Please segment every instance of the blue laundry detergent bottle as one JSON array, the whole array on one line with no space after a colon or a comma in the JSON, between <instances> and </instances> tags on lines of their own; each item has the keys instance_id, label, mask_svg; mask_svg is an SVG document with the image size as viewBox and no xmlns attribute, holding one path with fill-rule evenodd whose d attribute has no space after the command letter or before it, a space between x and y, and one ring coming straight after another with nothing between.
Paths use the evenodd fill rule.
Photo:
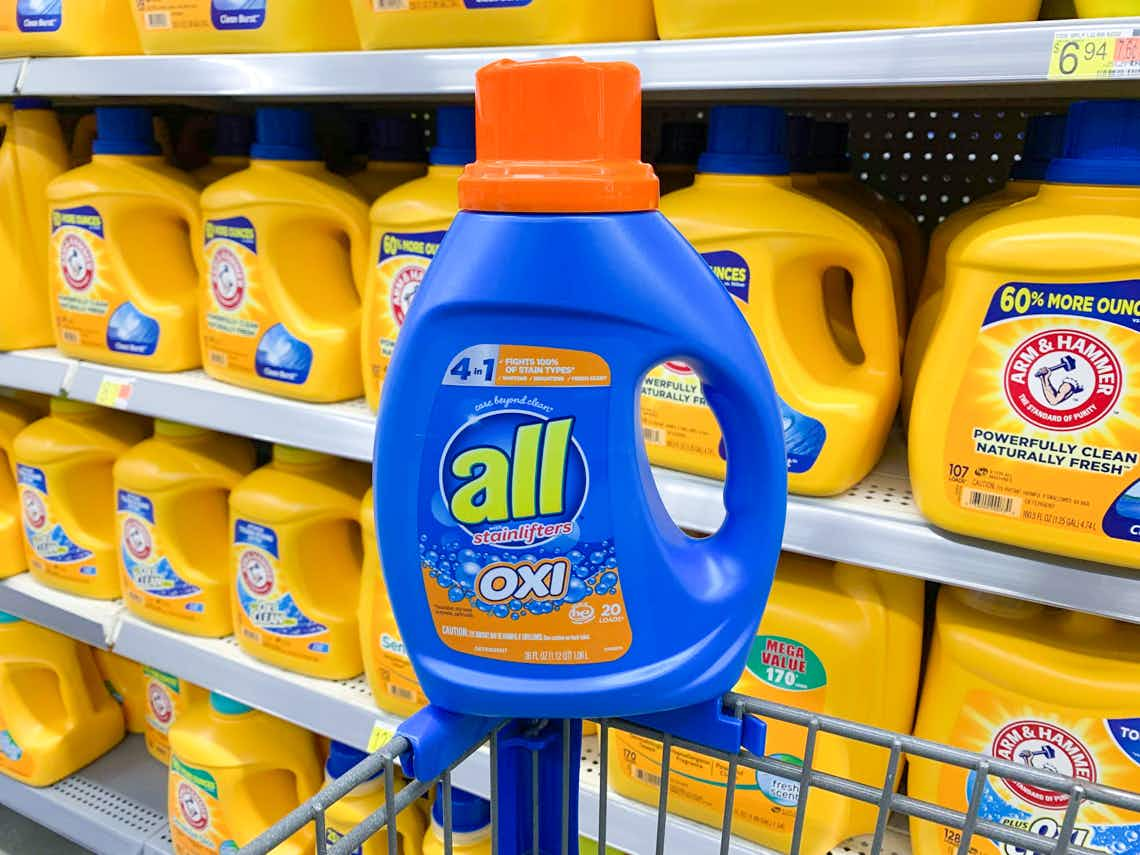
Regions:
<instances>
[{"instance_id":1,"label":"blue laundry detergent bottle","mask_svg":"<svg viewBox=\"0 0 1140 855\"><path fill-rule=\"evenodd\" d=\"M640 162L640 79L633 65L562 60L493 63L476 74L477 158L459 182L460 212L425 277L394 352L379 415L374 473L379 541L393 610L419 679L432 705L472 715L570 718L637 715L700 704L730 689L741 672L768 594L782 536L786 502L785 452L778 402L753 333L705 261L657 210L658 185L650 167ZM727 446L726 523L712 538L694 540L675 527L655 490L638 422L639 389L648 370L667 360L682 360L696 369L723 428Z\"/></svg>"}]
</instances>

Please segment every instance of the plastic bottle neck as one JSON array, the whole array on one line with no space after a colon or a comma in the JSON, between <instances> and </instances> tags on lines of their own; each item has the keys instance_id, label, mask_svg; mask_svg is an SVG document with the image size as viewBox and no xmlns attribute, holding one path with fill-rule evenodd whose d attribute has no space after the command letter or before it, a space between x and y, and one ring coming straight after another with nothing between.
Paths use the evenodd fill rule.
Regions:
<instances>
[{"instance_id":1,"label":"plastic bottle neck","mask_svg":"<svg viewBox=\"0 0 1140 855\"><path fill-rule=\"evenodd\" d=\"M1090 200L1098 200L1107 205L1134 204L1138 198L1137 187L1101 184L1066 184L1047 181L1041 183L1036 195L1044 199L1056 200L1063 205L1062 199L1070 200L1075 196Z\"/></svg>"},{"instance_id":2,"label":"plastic bottle neck","mask_svg":"<svg viewBox=\"0 0 1140 855\"><path fill-rule=\"evenodd\" d=\"M272 169L280 171L287 171L299 174L312 175L322 174L327 171L324 162L319 160L311 160L263 159L251 159L250 166L254 169Z\"/></svg>"},{"instance_id":3,"label":"plastic bottle neck","mask_svg":"<svg viewBox=\"0 0 1140 855\"><path fill-rule=\"evenodd\" d=\"M792 177L787 174L778 175L756 174L707 173L698 172L694 179L694 187L702 188L754 188L761 185L791 189L792 185Z\"/></svg>"},{"instance_id":4,"label":"plastic bottle neck","mask_svg":"<svg viewBox=\"0 0 1140 855\"><path fill-rule=\"evenodd\" d=\"M428 177L435 177L448 178L457 181L462 175L464 170L463 166L439 164L429 164L427 170Z\"/></svg>"},{"instance_id":5,"label":"plastic bottle neck","mask_svg":"<svg viewBox=\"0 0 1140 855\"><path fill-rule=\"evenodd\" d=\"M103 163L114 164L129 163L143 165L152 165L164 163L164 156L160 153L158 154L92 154L92 162L98 164Z\"/></svg>"}]
</instances>

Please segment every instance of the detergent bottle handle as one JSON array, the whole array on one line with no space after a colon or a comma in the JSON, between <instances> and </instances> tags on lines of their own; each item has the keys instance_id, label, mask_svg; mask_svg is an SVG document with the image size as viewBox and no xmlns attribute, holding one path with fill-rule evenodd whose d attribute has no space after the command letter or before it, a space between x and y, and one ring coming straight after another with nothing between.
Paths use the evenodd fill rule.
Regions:
<instances>
[{"instance_id":1,"label":"detergent bottle handle","mask_svg":"<svg viewBox=\"0 0 1140 855\"><path fill-rule=\"evenodd\" d=\"M204 235L203 219L199 199L199 195L195 193L172 192L160 197L160 204L165 204L175 211L181 220L187 224L191 244L190 248L194 266L200 277L203 272L203 254L197 250L204 244L196 242Z\"/></svg>"},{"instance_id":2,"label":"detergent bottle handle","mask_svg":"<svg viewBox=\"0 0 1140 855\"><path fill-rule=\"evenodd\" d=\"M15 111L13 105L9 103L0 104L0 130L7 131L13 123Z\"/></svg>"},{"instance_id":3,"label":"detergent bottle handle","mask_svg":"<svg viewBox=\"0 0 1140 855\"><path fill-rule=\"evenodd\" d=\"M704 395L722 430L727 461L724 491L725 521L715 535L697 543L702 547L737 560L751 553L751 545L757 542L757 532L772 526L783 532L787 492L786 453L778 399L765 363L754 340L748 344L754 352L744 364L718 348L701 346L688 348L692 353L691 364L702 382Z\"/></svg>"},{"instance_id":4,"label":"detergent bottle handle","mask_svg":"<svg viewBox=\"0 0 1140 855\"><path fill-rule=\"evenodd\" d=\"M856 235L861 239L847 242L843 259L836 259L837 264L846 268L852 276L852 313L855 332L865 357L856 370L861 372L896 374L900 373L900 351L896 297L889 264L882 250L870 235Z\"/></svg>"},{"instance_id":5,"label":"detergent bottle handle","mask_svg":"<svg viewBox=\"0 0 1140 855\"><path fill-rule=\"evenodd\" d=\"M367 280L370 266L371 232L367 208L364 203L345 191L345 202L328 205L326 210L330 220L349 239L350 261L354 287L359 298L364 301Z\"/></svg>"}]
</instances>

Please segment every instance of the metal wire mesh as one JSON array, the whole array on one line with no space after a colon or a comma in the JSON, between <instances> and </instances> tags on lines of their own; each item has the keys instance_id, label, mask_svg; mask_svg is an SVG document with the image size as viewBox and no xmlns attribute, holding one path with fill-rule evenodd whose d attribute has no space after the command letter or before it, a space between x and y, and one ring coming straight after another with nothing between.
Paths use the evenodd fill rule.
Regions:
<instances>
[{"instance_id":1,"label":"metal wire mesh","mask_svg":"<svg viewBox=\"0 0 1140 855\"><path fill-rule=\"evenodd\" d=\"M1090 803L1140 814L1140 795L898 733L732 693L725 698L725 708L738 718L754 716L803 728L805 738L802 766L748 752L726 753L626 721L605 720L600 723L599 747L604 758L608 753L611 730L620 730L661 742L661 781L668 782L673 749L683 749L721 760L728 766L725 804L719 842L719 855L727 855L731 846L737 768L742 767L798 784L789 855L799 855L803 844L807 801L814 789L876 806L876 819L869 854L881 854L891 813L937 823L957 833L957 855L968 855L974 834L1023 851L1052 855L1104 855L1104 850L1086 848L1072 841L1080 807ZM309 823L316 824L318 855L350 855L372 836L386 831L389 853L397 853L396 824L388 820L407 809L437 783L442 784L444 852L452 853L451 770L489 743L491 776L487 788L492 806L492 854L501 855L498 843L498 796L494 772L498 762L494 737L471 746L438 780L411 782L397 793L393 785L397 758L412 747L406 738L399 736L271 827L240 851L240 855L264 855ZM1032 831L988 820L980 813L986 784L993 776L1066 796L1068 802L1056 837L1044 837ZM966 809L959 810L900 794L896 789L904 758L916 758L973 772ZM815 768L814 757L821 734L885 749L890 754L882 784L875 786ZM325 844L324 810L378 772L385 776L386 804L334 845ZM561 821L561 855L571 852L570 802L578 797L578 784L565 773L558 793L540 793L536 784L531 809L536 817L532 855L539 852L538 833L542 821ZM655 840L637 855L694 855L698 853L665 851L670 788L661 786L657 808ZM605 852L608 836L608 772L605 762L601 764L597 835L599 852ZM568 761L572 745L568 721L562 728L562 757ZM530 768L537 785L539 758L536 752Z\"/></svg>"}]
</instances>

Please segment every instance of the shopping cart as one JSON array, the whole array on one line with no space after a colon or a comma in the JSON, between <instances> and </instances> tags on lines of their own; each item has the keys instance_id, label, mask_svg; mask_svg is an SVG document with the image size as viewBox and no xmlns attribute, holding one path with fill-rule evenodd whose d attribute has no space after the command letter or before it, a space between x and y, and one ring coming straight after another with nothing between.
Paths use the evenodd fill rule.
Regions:
<instances>
[{"instance_id":1,"label":"shopping cart","mask_svg":"<svg viewBox=\"0 0 1140 855\"><path fill-rule=\"evenodd\" d=\"M721 745L737 723L738 750L728 751L638 722L607 720L600 722L599 747L601 756L597 830L599 852L605 852L607 837L607 753L610 730L618 729L661 741L661 780L668 780L671 750L681 748L714 757L728 765L725 807L719 842L719 855L727 855L733 840L730 832L738 766L799 783L790 855L800 853L808 795L814 788L877 806L877 820L867 851L872 855L882 852L892 814L928 820L961 832L957 855L968 855L974 834L1022 851L1054 855L1105 855L1071 842L1079 808L1087 802L1140 813L1140 795L916 738L731 693L721 701L724 726L715 732ZM386 831L389 853L397 852L396 824L388 819L409 808L437 784L441 784L445 852L451 853L451 772L470 755L487 747L490 753L489 793L492 806L492 850L495 855L566 855L577 850L578 761L581 723L568 721L491 721L457 754L442 762L430 733L441 724L471 729L480 725L460 716L432 717L430 709L410 719L392 740L244 847L239 855L264 855L308 823L315 823L319 855L350 855L369 837ZM1067 795L1068 802L1057 837L1045 837L1016 827L996 823L979 816L983 797L991 776ZM905 756L958 767L974 773L965 812L898 794L895 789ZM882 786L873 786L813 768L813 757L820 734L876 746L890 753ZM386 804L334 845L325 844L325 809L378 772L385 777ZM802 767L753 752L762 742L766 719L802 727L806 739ZM657 810L654 855L701 855L701 853L666 851L668 788L662 786ZM411 776L443 762L442 771L395 791L394 778L397 760ZM527 795L529 804L519 804L520 795Z\"/></svg>"}]
</instances>

